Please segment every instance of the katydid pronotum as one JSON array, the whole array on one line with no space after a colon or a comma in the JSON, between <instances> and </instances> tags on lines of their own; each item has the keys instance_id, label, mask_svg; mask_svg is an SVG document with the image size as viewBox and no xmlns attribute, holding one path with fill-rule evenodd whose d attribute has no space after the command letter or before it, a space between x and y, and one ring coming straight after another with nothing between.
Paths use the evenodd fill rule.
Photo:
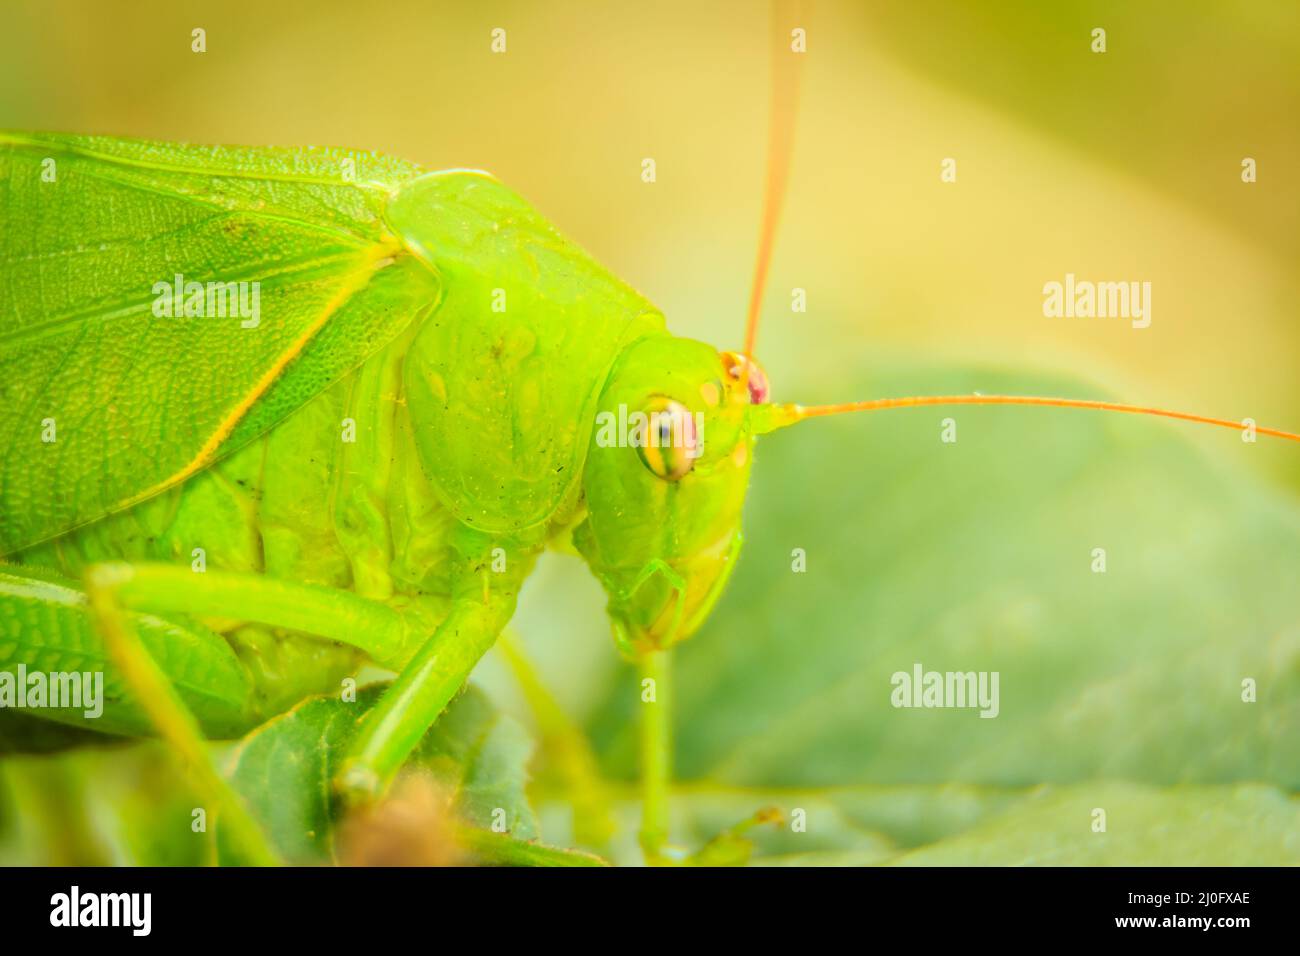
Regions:
<instances>
[{"instance_id":1,"label":"katydid pronotum","mask_svg":"<svg viewBox=\"0 0 1300 956\"><path fill-rule=\"evenodd\" d=\"M252 860L262 858L256 828L207 759L203 738L232 738L310 694L331 691L370 660L399 675L363 723L335 786L353 804L377 799L511 618L521 585L544 547L572 543L604 587L617 644L662 691L642 712L643 846L650 862L671 862L665 798L671 767L667 709L670 647L700 629L725 586L741 548L741 516L756 438L809 417L916 405L1016 404L1128 411L1239 428L1233 421L1105 402L979 395L896 398L808 408L768 402L768 381L754 359L757 322L789 161L793 87L776 96L765 211L743 348L732 353L671 335L656 308L565 238L519 197L483 172L434 172L374 154L338 150L200 147L54 134L0 133L0 400L0 668L56 669L60 660L106 659L114 666L108 705L94 729L165 738L196 771ZM621 441L598 422L638 422ZM61 722L80 721L72 711L33 711ZM1259 426L1256 433L1300 441L1299 435Z\"/></svg>"}]
</instances>

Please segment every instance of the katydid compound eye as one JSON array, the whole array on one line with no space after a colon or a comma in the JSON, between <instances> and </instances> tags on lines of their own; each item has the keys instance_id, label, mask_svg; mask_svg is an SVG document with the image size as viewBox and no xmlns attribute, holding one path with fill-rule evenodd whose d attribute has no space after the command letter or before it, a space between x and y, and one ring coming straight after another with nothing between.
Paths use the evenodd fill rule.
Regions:
<instances>
[{"instance_id":1,"label":"katydid compound eye","mask_svg":"<svg viewBox=\"0 0 1300 956\"><path fill-rule=\"evenodd\" d=\"M652 398L642 413L644 419L637 424L636 435L637 452L646 468L662 480L677 481L690 472L702 450L702 439L694 417L684 405L666 397Z\"/></svg>"},{"instance_id":2,"label":"katydid compound eye","mask_svg":"<svg viewBox=\"0 0 1300 956\"><path fill-rule=\"evenodd\" d=\"M724 371L733 382L738 382L746 379L751 403L762 404L767 401L769 393L769 383L766 375L757 363L739 352L728 351L721 354Z\"/></svg>"}]
</instances>

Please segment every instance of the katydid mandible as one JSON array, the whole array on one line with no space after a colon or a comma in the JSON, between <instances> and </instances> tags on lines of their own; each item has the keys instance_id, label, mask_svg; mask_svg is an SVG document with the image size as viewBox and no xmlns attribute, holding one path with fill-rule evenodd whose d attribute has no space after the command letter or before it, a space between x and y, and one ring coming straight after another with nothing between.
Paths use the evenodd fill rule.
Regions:
<instances>
[{"instance_id":1,"label":"katydid mandible","mask_svg":"<svg viewBox=\"0 0 1300 956\"><path fill-rule=\"evenodd\" d=\"M51 669L58 661L103 662L110 675L106 709L94 728L128 736L158 733L202 764L201 737L234 737L311 694L331 691L368 660L399 672L363 725L335 785L353 803L378 798L512 616L520 586L547 545L577 548L605 589L615 641L650 677L667 682L666 651L701 628L731 575L742 545L741 516L756 438L808 416L934 404L1035 404L1156 414L1238 428L1238 422L1107 403L1012 396L907 397L809 408L768 402L768 381L753 357L758 312L788 165L788 132L774 122L763 230L744 348L727 352L668 333L663 315L489 174L471 171L434 172L375 154L340 150L203 147L55 134L0 133L0 558L0 668ZM670 770L665 683L659 706L645 708L642 753L647 807L641 840L651 861L666 860L666 788ZM79 724L79 712L39 711L36 715ZM1261 427L1259 433L1300 441L1299 435Z\"/></svg>"}]
</instances>

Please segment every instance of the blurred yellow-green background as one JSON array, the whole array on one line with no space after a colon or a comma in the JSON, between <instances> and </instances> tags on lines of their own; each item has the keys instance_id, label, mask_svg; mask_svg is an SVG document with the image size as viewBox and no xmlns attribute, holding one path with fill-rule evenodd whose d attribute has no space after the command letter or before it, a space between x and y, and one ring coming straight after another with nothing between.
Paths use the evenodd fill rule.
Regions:
<instances>
[{"instance_id":1,"label":"blurred yellow-green background","mask_svg":"<svg viewBox=\"0 0 1300 956\"><path fill-rule=\"evenodd\" d=\"M1185 853L1174 862L1230 862L1245 833L1300 860L1291 790L1300 784L1300 455L1295 447L1151 421L1100 422L1081 412L963 412L957 447L938 445L938 414L904 413L889 423L822 422L761 447L749 512L749 550L715 619L680 656L679 768L688 781L678 823L702 838L771 800L821 807L823 862L894 860L947 840L936 859L961 862L1145 862L1147 843L1071 844L1065 819L1110 799ZM1293 3L1113 2L822 2L784 23L808 29L791 182L758 349L778 399L811 402L954 390L1054 390L1300 428L1300 126L1300 7ZM752 2L274 2L8 0L0 11L0 126L201 142L342 145L382 150L433 168L478 166L494 173L664 310L674 332L738 348L760 213L770 71L768 6ZM627 676L609 642L599 590L575 561L545 561L518 624L563 706L587 726L609 777L631 777ZM880 683L917 656L928 665L1000 666L1008 702L999 721L891 713ZM1066 276L1152 283L1153 323L1043 317L1043 286ZM574 814L548 787L544 758L535 768L544 837L566 843ZM492 657L475 677L502 706L529 721L503 663ZM1086 573L1089 549L1104 543L1116 557L1104 581ZM1252 710L1235 698L1243 674L1269 684ZM1041 836L1015 844L1016 821L1043 819ZM807 577L790 575L790 548L809 549ZM780 844L773 855L810 860L814 845ZM807 289L807 313L789 311L793 287ZM192 28L206 29L207 53L190 52ZM494 27L507 30L507 53L490 52ZM1257 160L1258 182L1242 183L1242 158ZM941 182L940 162L956 159L957 182ZM656 159L657 182L641 181L644 157ZM1106 29L1106 53L1090 50L1095 27ZM1171 798L1167 787L1209 787Z\"/></svg>"},{"instance_id":2,"label":"blurred yellow-green background","mask_svg":"<svg viewBox=\"0 0 1300 956\"><path fill-rule=\"evenodd\" d=\"M843 352L899 348L1083 372L1129 399L1285 423L1295 418L1300 185L1295 174L1300 138L1300 11L1291 3L821 3L808 18L809 51L787 215L778 246L763 356L778 387ZM346 145L386 151L435 168L478 167L494 172L665 310L677 332L731 346L739 336L760 206L768 100L767 7L760 3L449 3L395 0L382 3L38 0L5 3L0 54L3 125L201 142ZM1140 335L1118 323L1043 320L1040 288L1069 271L1087 277L1152 281L1157 319ZM781 308L794 285L808 289L809 312L796 318ZM1259 182L1243 185L1239 163L1247 155L1259 161ZM508 53L492 55L488 37L495 26L507 29ZM642 157L656 158L659 181L649 187L639 179ZM939 162L957 159L958 183L940 183ZM207 29L208 52L191 53L190 30ZM1090 30L1107 29L1107 53L1090 52Z\"/></svg>"}]
</instances>

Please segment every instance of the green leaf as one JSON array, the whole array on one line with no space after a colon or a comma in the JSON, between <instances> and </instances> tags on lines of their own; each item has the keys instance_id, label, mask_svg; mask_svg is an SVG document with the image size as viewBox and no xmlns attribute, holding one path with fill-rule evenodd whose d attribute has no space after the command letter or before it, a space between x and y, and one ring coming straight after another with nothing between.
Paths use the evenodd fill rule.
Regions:
<instances>
[{"instance_id":1,"label":"green leaf","mask_svg":"<svg viewBox=\"0 0 1300 956\"><path fill-rule=\"evenodd\" d=\"M965 787L864 787L810 791L768 791L699 786L679 787L673 803L674 833L680 843L693 848L703 844L761 805L779 805L787 817L783 825L756 827L744 835L753 843L753 862L760 865L988 865L1190 866L1295 865L1300 862L1300 802L1272 787L1256 785L1154 787L1130 783L1099 781L1063 787L1047 786L1021 792ZM630 799L619 804L620 833L635 833L640 806ZM640 858L634 840L625 839L615 849L616 860L633 864ZM802 811L803 832L792 829L796 811ZM549 832L561 832L550 827L552 807L542 806Z\"/></svg>"},{"instance_id":2,"label":"green leaf","mask_svg":"<svg viewBox=\"0 0 1300 956\"><path fill-rule=\"evenodd\" d=\"M1300 802L1266 786L1154 788L1121 783L1098 783L1061 788L1047 787L1011 807L1007 812L961 836L906 854L890 862L903 865L1271 866L1300 864ZM1098 809L1105 812L1105 832L1094 831Z\"/></svg>"},{"instance_id":3,"label":"green leaf","mask_svg":"<svg viewBox=\"0 0 1300 956\"><path fill-rule=\"evenodd\" d=\"M750 844L750 861L762 865L874 865L889 861L911 848L953 836L993 817L1022 798L1021 793L963 786L865 787L794 789L733 787L702 782L675 785L671 805L673 842L691 854L768 807L780 813L779 822L748 827L740 836ZM629 788L613 808L619 825L609 858L620 864L639 864L643 858L636 839L642 809L634 788ZM574 843L572 808L556 798L538 806L545 830L560 843Z\"/></svg>"},{"instance_id":4,"label":"green leaf","mask_svg":"<svg viewBox=\"0 0 1300 956\"><path fill-rule=\"evenodd\" d=\"M233 783L286 861L299 863L338 859L336 839L341 809L332 795L331 780L354 734L358 719L375 703L386 684L363 688L354 704L332 697L312 698L247 735L232 756L230 775ZM521 725L495 711L484 694L471 686L449 706L409 760L406 769L426 773L443 791L453 795L453 813L466 824L490 829L496 809L504 810L508 833L519 842L537 838L537 822L525 796L526 765L533 747Z\"/></svg>"},{"instance_id":5,"label":"green leaf","mask_svg":"<svg viewBox=\"0 0 1300 956\"><path fill-rule=\"evenodd\" d=\"M77 747L119 747L126 743L125 738L97 732L93 730L50 721L18 710L0 709L0 756L55 753Z\"/></svg>"},{"instance_id":6,"label":"green leaf","mask_svg":"<svg viewBox=\"0 0 1300 956\"><path fill-rule=\"evenodd\" d=\"M1231 430L1203 430L1143 417L1055 409L969 407L896 411L808 422L760 442L747 514L747 546L729 590L704 629L675 655L677 776L695 784L750 789L900 788L898 816L919 788L971 784L1015 795L1040 784L1124 780L1156 787L1257 781L1292 791L1300 781L1300 508L1248 471L1254 447ZM893 368L791 388L794 394L834 397L998 392L1099 398L1096 388L1004 373ZM919 663L925 670L999 673L999 714L983 720L975 709L896 708L891 677ZM634 775L635 690L625 673L587 721L610 774ZM1217 828L1180 830L1187 817L1172 811L1168 861L1225 858L1239 815ZM957 442L940 441L944 418L957 420ZM1106 573L1093 573L1093 548L1106 548ZM807 572L791 571L795 548L806 551ZM928 835L915 832L886 834L905 845ZM1243 701L1244 681L1253 681L1257 699ZM1175 807L1189 790L1163 796Z\"/></svg>"}]
</instances>

